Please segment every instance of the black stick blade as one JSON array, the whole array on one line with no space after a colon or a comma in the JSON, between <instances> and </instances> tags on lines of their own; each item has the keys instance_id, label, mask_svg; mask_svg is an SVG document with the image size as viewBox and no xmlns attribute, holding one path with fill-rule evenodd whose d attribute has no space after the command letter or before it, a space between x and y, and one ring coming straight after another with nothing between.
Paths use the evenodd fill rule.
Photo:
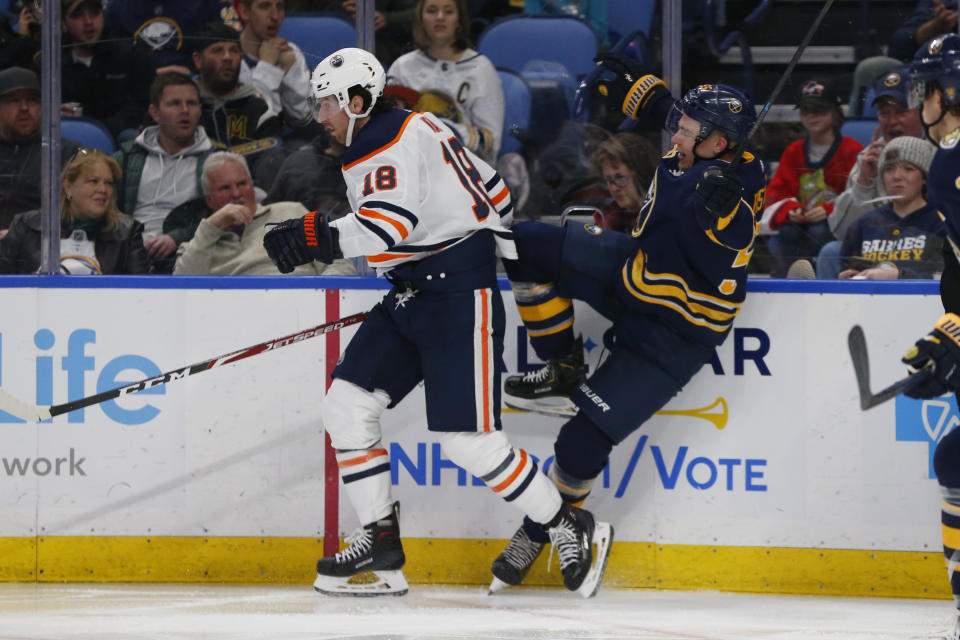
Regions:
<instances>
[{"instance_id":1,"label":"black stick blade","mask_svg":"<svg viewBox=\"0 0 960 640\"><path fill-rule=\"evenodd\" d=\"M871 402L870 381L869 360L864 332L859 325L853 325L848 335L848 346L856 377L861 409L866 410L873 406Z\"/></svg>"}]
</instances>

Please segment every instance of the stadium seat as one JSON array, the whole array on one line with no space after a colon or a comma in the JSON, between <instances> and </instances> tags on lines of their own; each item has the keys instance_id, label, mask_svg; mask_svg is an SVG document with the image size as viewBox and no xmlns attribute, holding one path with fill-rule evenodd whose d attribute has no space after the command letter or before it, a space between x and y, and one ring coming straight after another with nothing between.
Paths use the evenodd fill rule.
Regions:
<instances>
[{"instance_id":1,"label":"stadium seat","mask_svg":"<svg viewBox=\"0 0 960 640\"><path fill-rule=\"evenodd\" d=\"M524 150L523 140L530 125L531 105L531 94L529 86L517 73L507 69L498 69L498 74L501 82L505 105L504 124L500 151L500 155L512 152L523 154Z\"/></svg>"},{"instance_id":2,"label":"stadium seat","mask_svg":"<svg viewBox=\"0 0 960 640\"><path fill-rule=\"evenodd\" d=\"M112 135L106 127L98 121L88 118L61 118L61 136L75 141L84 147L96 149L111 155L115 150L116 146Z\"/></svg>"},{"instance_id":3,"label":"stadium seat","mask_svg":"<svg viewBox=\"0 0 960 640\"><path fill-rule=\"evenodd\" d=\"M656 4L655 0L607 0L608 10L608 29L611 44L618 42L625 35L638 31L642 32L645 36L649 36L653 19Z\"/></svg>"},{"instance_id":4,"label":"stadium seat","mask_svg":"<svg viewBox=\"0 0 960 640\"><path fill-rule=\"evenodd\" d=\"M280 27L278 35L297 45L303 51L308 68L312 71L315 66L328 55L340 49L357 46L357 37L354 24L337 15L312 14L314 15L287 15Z\"/></svg>"},{"instance_id":5,"label":"stadium seat","mask_svg":"<svg viewBox=\"0 0 960 640\"><path fill-rule=\"evenodd\" d=\"M868 119L853 119L845 121L841 130L842 135L855 139L863 145L868 146L871 142L875 130L878 125L876 119L872 118Z\"/></svg>"},{"instance_id":6,"label":"stadium seat","mask_svg":"<svg viewBox=\"0 0 960 640\"><path fill-rule=\"evenodd\" d=\"M561 63L572 77L579 80L593 69L598 46L596 35L586 22L576 17L554 15L507 16L492 24L480 35L476 50L489 58L496 67L503 67L520 73L529 62L544 61Z\"/></svg>"}]
</instances>

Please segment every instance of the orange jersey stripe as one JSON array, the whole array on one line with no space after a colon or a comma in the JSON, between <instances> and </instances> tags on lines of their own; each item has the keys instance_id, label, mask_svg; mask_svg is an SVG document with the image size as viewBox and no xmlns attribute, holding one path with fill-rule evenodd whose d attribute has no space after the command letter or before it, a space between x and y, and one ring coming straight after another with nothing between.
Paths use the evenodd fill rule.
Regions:
<instances>
[{"instance_id":1,"label":"orange jersey stripe","mask_svg":"<svg viewBox=\"0 0 960 640\"><path fill-rule=\"evenodd\" d=\"M415 254L388 254L384 253L371 256L367 256L367 261L373 263L387 262L388 261L397 259L410 258Z\"/></svg>"},{"instance_id":2,"label":"orange jersey stripe","mask_svg":"<svg viewBox=\"0 0 960 640\"><path fill-rule=\"evenodd\" d=\"M399 141L406 127L413 117L420 115L418 112L412 112L404 121L404 122L397 134L391 141L381 147L362 157L348 164L343 166L343 170L347 170L358 164L363 162L371 158L381 152L387 149Z\"/></svg>"},{"instance_id":3,"label":"orange jersey stripe","mask_svg":"<svg viewBox=\"0 0 960 640\"><path fill-rule=\"evenodd\" d=\"M380 213L373 210L361 208L358 212L358 215L385 221L392 225L397 230L401 237L401 239L405 239L409 233L405 227L400 223Z\"/></svg>"},{"instance_id":4,"label":"orange jersey stripe","mask_svg":"<svg viewBox=\"0 0 960 640\"><path fill-rule=\"evenodd\" d=\"M488 340L489 342L490 334L488 327L489 322L487 305L488 301L488 293L486 289L482 289L480 292L483 311L482 314L481 332L482 350L482 376L483 418L483 431L488 433L491 429L490 420L491 416L489 383L491 375L488 367L489 349Z\"/></svg>"},{"instance_id":5,"label":"orange jersey stripe","mask_svg":"<svg viewBox=\"0 0 960 640\"><path fill-rule=\"evenodd\" d=\"M506 198L509 193L509 188L505 187L492 199L493 205L499 205L500 202Z\"/></svg>"},{"instance_id":6,"label":"orange jersey stripe","mask_svg":"<svg viewBox=\"0 0 960 640\"><path fill-rule=\"evenodd\" d=\"M526 450L519 449L521 456L518 464L514 471L508 478L498 485L492 488L492 490L499 493L511 484L519 475L526 465L527 455Z\"/></svg>"},{"instance_id":7,"label":"orange jersey stripe","mask_svg":"<svg viewBox=\"0 0 960 640\"><path fill-rule=\"evenodd\" d=\"M344 468L358 465L378 457L384 456L388 455L386 449L380 448L368 450L368 452L358 457L343 461L338 463L339 468Z\"/></svg>"}]
</instances>

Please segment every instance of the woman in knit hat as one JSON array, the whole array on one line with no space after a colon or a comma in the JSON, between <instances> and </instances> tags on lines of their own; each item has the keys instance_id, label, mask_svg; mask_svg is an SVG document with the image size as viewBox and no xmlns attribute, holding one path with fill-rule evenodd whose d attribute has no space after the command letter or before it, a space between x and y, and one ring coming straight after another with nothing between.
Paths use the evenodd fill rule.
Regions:
<instances>
[{"instance_id":1,"label":"woman in knit hat","mask_svg":"<svg viewBox=\"0 0 960 640\"><path fill-rule=\"evenodd\" d=\"M901 136L890 141L886 146L878 168L888 200L877 208L865 214L851 226L845 236L841 253L848 267L839 274L839 278L875 279L932 278L943 269L942 252L945 230L937 211L926 199L926 179L936 148L926 140L909 136Z\"/></svg>"}]
</instances>

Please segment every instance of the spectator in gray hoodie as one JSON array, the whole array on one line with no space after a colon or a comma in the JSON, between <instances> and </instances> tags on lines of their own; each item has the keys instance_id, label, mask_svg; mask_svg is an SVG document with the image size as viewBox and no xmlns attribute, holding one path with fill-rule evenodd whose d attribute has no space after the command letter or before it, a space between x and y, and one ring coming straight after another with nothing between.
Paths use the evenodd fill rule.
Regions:
<instances>
[{"instance_id":1,"label":"spectator in gray hoodie","mask_svg":"<svg viewBox=\"0 0 960 640\"><path fill-rule=\"evenodd\" d=\"M144 225L144 244L156 270L169 272L172 268L172 260L178 244L174 237L162 231L163 221L175 206L202 195L201 176L203 162L212 151L212 145L203 128L199 126L201 108L198 88L191 78L183 74L172 72L158 75L151 86L149 113L157 124L146 128L134 140L124 143L114 157L121 166L123 179L117 187L117 200L122 210Z\"/></svg>"}]
</instances>

